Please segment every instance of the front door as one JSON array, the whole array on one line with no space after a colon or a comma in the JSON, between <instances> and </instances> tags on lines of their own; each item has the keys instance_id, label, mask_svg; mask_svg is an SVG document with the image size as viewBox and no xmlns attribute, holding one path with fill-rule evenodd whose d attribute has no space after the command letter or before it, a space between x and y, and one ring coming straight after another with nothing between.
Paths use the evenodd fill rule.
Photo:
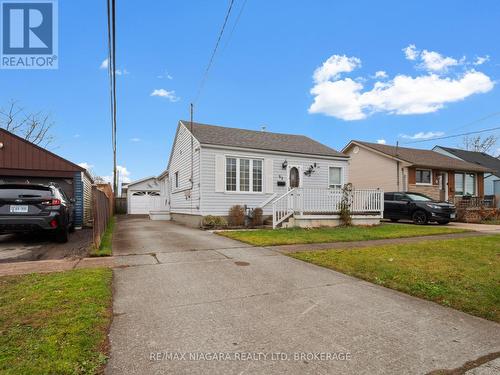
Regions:
<instances>
[{"instance_id":1,"label":"front door","mask_svg":"<svg viewBox=\"0 0 500 375\"><path fill-rule=\"evenodd\" d=\"M300 176L299 171L297 167L291 167L289 173L289 182L290 180L289 186L291 189L296 188L298 188L300 184Z\"/></svg>"},{"instance_id":2,"label":"front door","mask_svg":"<svg viewBox=\"0 0 500 375\"><path fill-rule=\"evenodd\" d=\"M440 193L440 200L442 201L446 201L448 197L447 196L447 173L445 172L441 172L438 176L439 185Z\"/></svg>"}]
</instances>

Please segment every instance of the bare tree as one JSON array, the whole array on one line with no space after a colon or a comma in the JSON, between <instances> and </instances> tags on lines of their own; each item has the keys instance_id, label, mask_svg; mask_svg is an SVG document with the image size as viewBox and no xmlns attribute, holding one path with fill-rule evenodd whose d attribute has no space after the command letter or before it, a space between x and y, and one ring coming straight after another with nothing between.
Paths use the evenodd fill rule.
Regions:
<instances>
[{"instance_id":1,"label":"bare tree","mask_svg":"<svg viewBox=\"0 0 500 375\"><path fill-rule=\"evenodd\" d=\"M37 145L46 147L54 141L54 136L50 133L51 129L54 124L50 117L50 115L42 112L27 113L23 107L19 106L17 101L12 100L9 104L7 109L0 108L0 128L3 128Z\"/></svg>"},{"instance_id":2,"label":"bare tree","mask_svg":"<svg viewBox=\"0 0 500 375\"><path fill-rule=\"evenodd\" d=\"M492 134L483 138L483 137L479 135L470 137L466 135L463 139L463 146L466 150L487 153L491 153L493 148L496 144L499 138L498 136Z\"/></svg>"}]
</instances>

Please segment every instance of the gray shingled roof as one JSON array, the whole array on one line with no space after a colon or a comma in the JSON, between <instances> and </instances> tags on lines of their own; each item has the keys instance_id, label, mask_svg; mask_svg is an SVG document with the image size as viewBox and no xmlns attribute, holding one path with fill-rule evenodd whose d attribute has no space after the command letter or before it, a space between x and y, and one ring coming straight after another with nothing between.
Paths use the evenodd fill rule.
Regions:
<instances>
[{"instance_id":1,"label":"gray shingled roof","mask_svg":"<svg viewBox=\"0 0 500 375\"><path fill-rule=\"evenodd\" d=\"M347 158L348 156L337 151L312 139L302 135L296 135L275 133L264 131L258 131L241 129L217 126L198 123L193 123L193 133L195 137L201 144L216 145L232 147L277 151L326 156ZM180 120L188 129L191 129L190 121Z\"/></svg>"},{"instance_id":2,"label":"gray shingled roof","mask_svg":"<svg viewBox=\"0 0 500 375\"><path fill-rule=\"evenodd\" d=\"M449 170L471 171L480 172L487 172L491 169L446 156L435 151L401 147L360 141L353 141L388 155L408 162L415 166Z\"/></svg>"},{"instance_id":3,"label":"gray shingled roof","mask_svg":"<svg viewBox=\"0 0 500 375\"><path fill-rule=\"evenodd\" d=\"M468 151L466 150L452 148L441 146L437 146L461 159L474 164L480 165L487 168L493 170L495 175L500 176L500 158L496 158L488 154L481 152Z\"/></svg>"}]
</instances>

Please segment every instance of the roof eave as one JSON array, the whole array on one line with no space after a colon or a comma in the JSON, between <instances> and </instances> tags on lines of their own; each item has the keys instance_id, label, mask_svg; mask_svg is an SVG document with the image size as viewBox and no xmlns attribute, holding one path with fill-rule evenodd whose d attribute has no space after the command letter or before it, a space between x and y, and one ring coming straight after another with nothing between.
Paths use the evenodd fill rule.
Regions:
<instances>
[{"instance_id":1,"label":"roof eave","mask_svg":"<svg viewBox=\"0 0 500 375\"><path fill-rule=\"evenodd\" d=\"M293 154L309 156L315 156L324 158L341 159L349 159L351 156L339 154L341 155L314 154L310 153L305 153L293 151L289 151L270 149L256 148L236 146L223 145L219 144L207 143L200 143L201 146L226 149L234 149L254 151L266 151L272 153L278 153Z\"/></svg>"}]
</instances>

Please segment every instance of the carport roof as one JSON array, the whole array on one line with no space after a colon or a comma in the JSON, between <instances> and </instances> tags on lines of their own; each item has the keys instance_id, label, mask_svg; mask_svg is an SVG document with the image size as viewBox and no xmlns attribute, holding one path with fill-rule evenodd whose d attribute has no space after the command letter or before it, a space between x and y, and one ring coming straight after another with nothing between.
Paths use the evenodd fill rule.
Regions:
<instances>
[{"instance_id":1,"label":"carport roof","mask_svg":"<svg viewBox=\"0 0 500 375\"><path fill-rule=\"evenodd\" d=\"M84 172L93 181L92 177L86 169L52 152L30 142L4 129L0 129L0 141L3 145L0 149L0 174L7 175L15 175L19 176L24 174L32 176L41 176L52 173L56 175L62 175L69 172Z\"/></svg>"}]
</instances>

